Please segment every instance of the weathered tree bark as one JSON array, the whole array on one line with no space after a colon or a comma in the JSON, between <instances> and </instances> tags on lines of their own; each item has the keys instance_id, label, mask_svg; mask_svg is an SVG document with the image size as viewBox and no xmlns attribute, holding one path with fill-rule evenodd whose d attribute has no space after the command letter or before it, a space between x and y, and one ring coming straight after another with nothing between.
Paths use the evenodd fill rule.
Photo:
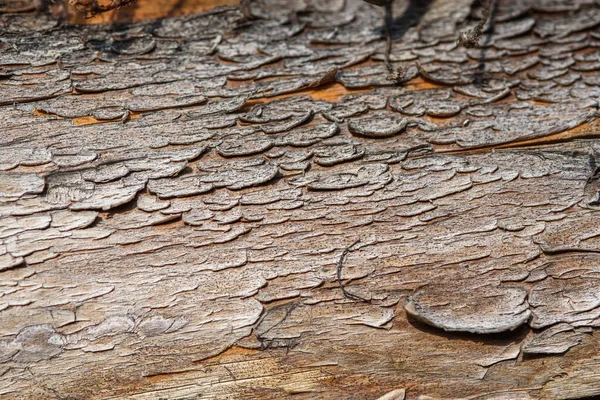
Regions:
<instances>
[{"instance_id":1,"label":"weathered tree bark","mask_svg":"<svg viewBox=\"0 0 600 400\"><path fill-rule=\"evenodd\" d=\"M386 399L474 398L481 399L574 399L600 395L599 337L595 329L600 323L600 199L597 158L600 8L594 1L497 1L477 49L456 46L460 33L478 25L483 8L470 0L432 0L415 7L397 0L392 63L407 72L405 85L387 80L382 10L361 1L253 1L254 21L243 21L238 7L222 7L197 15L121 25L63 26L52 15L34 13L31 0L0 2L0 395L10 399L170 398L243 399L265 398Z\"/></svg>"}]
</instances>

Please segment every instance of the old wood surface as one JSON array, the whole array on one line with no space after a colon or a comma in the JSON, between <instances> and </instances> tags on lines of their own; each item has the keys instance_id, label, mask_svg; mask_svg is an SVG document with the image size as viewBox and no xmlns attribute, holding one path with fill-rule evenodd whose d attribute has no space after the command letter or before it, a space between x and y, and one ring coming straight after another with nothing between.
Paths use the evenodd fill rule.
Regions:
<instances>
[{"instance_id":1,"label":"old wood surface","mask_svg":"<svg viewBox=\"0 0 600 400\"><path fill-rule=\"evenodd\" d=\"M200 14L114 25L61 25L61 18L36 12L33 0L0 0L0 397L10 399L80 399L103 398L158 399L378 399L573 399L600 396L600 265L598 100L600 96L600 6L592 0L498 0L479 49L457 47L458 33L478 24L482 6L470 0L397 2L392 62L407 69L405 82L388 81L383 59L385 42L381 9L357 0L256 0L251 7L256 20L244 21L236 6L215 7Z\"/></svg>"}]
</instances>

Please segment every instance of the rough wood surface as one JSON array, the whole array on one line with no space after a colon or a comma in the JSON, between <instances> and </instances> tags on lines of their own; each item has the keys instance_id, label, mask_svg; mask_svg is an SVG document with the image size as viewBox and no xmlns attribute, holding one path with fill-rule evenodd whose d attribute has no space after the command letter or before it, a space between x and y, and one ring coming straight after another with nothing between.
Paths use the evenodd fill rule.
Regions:
<instances>
[{"instance_id":1,"label":"rough wood surface","mask_svg":"<svg viewBox=\"0 0 600 400\"><path fill-rule=\"evenodd\" d=\"M479 48L466 49L455 44L460 33L478 24L482 7L470 0L397 2L392 61L407 72L403 85L386 79L382 10L359 0L256 0L252 4L253 21L244 21L237 7L221 7L196 15L122 25L63 26L51 15L36 14L33 0L0 1L0 393L3 398L60 399L120 398L141 399L273 399L290 397L312 399L575 399L600 395L600 291L599 177L597 132L600 56L600 6L592 0L498 0Z\"/></svg>"}]
</instances>

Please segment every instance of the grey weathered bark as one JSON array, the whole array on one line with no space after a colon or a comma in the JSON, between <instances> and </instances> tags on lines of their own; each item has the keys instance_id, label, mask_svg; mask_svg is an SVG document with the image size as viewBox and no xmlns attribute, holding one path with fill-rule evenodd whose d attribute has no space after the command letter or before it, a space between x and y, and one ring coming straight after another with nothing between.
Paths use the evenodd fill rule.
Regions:
<instances>
[{"instance_id":1,"label":"grey weathered bark","mask_svg":"<svg viewBox=\"0 0 600 400\"><path fill-rule=\"evenodd\" d=\"M498 1L491 25L484 29L483 49L457 47L458 34L477 25L482 9L470 0L434 1L415 16L399 1L395 8L403 27L395 38L391 62L406 69L408 83L400 86L386 79L381 11L361 1L255 1L251 7L256 20L240 24L241 12L230 6L198 15L117 26L61 26L51 16L34 14L28 0L1 4L0 77L0 393L7 398L283 398L387 398L570 399L600 395L600 367L597 356L600 309L597 139L600 8L593 1ZM346 97L324 100L325 94L343 87Z\"/></svg>"}]
</instances>

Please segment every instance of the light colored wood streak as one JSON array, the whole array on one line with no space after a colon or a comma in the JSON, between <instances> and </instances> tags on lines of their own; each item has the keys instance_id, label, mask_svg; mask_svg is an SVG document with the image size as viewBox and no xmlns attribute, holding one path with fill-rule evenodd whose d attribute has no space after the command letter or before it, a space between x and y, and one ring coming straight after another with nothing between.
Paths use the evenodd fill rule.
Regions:
<instances>
[{"instance_id":1,"label":"light colored wood streak","mask_svg":"<svg viewBox=\"0 0 600 400\"><path fill-rule=\"evenodd\" d=\"M333 83L328 85L318 87L313 89L305 90L287 94L255 100L258 102L262 101L267 102L279 99L292 97L300 95L308 95L317 100L322 100L332 102L340 102L344 96L352 94L369 93L375 89L371 87L360 89L348 89L339 83ZM416 78L407 83L406 88L410 90L423 90L441 87L441 86L424 80L420 78Z\"/></svg>"},{"instance_id":2,"label":"light colored wood streak","mask_svg":"<svg viewBox=\"0 0 600 400\"><path fill-rule=\"evenodd\" d=\"M600 136L600 121L594 120L571 129L551 135L533 139L518 141L511 143L474 149L460 150L446 150L440 147L434 148L436 152L440 153L461 154L472 154L489 152L493 150L509 149L530 148L541 147L553 144L567 142L579 139L583 139L596 138Z\"/></svg>"},{"instance_id":3,"label":"light colored wood streak","mask_svg":"<svg viewBox=\"0 0 600 400\"><path fill-rule=\"evenodd\" d=\"M119 23L184 15L202 12L219 6L234 5L238 5L240 0L138 0L136 4L115 10L87 19L69 5L69 22L73 24L88 24Z\"/></svg>"}]
</instances>

